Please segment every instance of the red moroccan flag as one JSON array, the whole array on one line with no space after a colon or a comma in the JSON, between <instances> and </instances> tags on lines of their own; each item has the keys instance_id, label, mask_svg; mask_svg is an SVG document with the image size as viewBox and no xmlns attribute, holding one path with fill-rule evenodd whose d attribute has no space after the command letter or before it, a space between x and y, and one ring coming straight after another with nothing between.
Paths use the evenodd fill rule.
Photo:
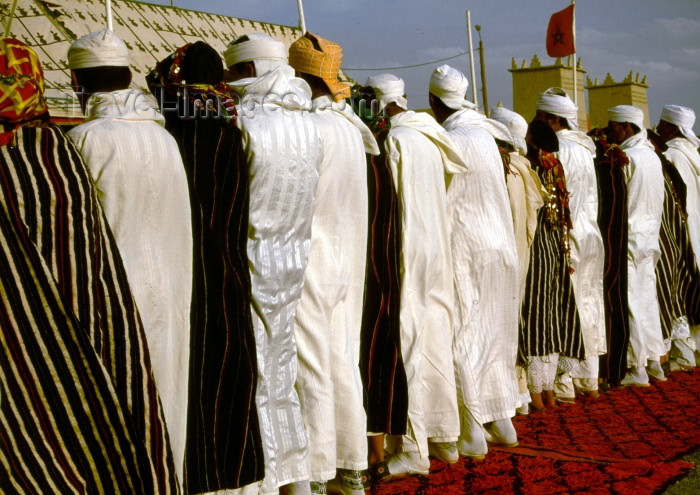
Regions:
<instances>
[{"instance_id":1,"label":"red moroccan flag","mask_svg":"<svg viewBox=\"0 0 700 495\"><path fill-rule=\"evenodd\" d=\"M566 8L553 14L550 19L547 31L546 45L547 53L550 57L562 57L570 55L576 52L574 37L573 23L574 19L574 5L572 4Z\"/></svg>"}]
</instances>

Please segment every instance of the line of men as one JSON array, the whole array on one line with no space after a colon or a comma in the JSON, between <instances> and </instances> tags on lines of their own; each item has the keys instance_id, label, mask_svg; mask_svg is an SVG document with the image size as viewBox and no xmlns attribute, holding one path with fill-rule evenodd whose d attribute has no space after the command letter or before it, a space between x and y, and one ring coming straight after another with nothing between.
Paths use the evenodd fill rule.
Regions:
<instances>
[{"instance_id":1,"label":"line of men","mask_svg":"<svg viewBox=\"0 0 700 495\"><path fill-rule=\"evenodd\" d=\"M676 367L694 367L700 307L697 269L699 164L692 109L666 105L658 129L665 155L681 175L685 188L668 180L644 128L642 110L623 105L610 109L610 126L594 140L578 129L576 104L558 87L541 94L533 123L501 107L488 119L465 99L468 83L465 75L445 64L431 74L428 100L434 115L408 110L403 81L390 74L371 77L366 85L378 102L378 113L367 120L347 103L352 89L338 79L343 54L339 45L308 32L289 48L264 34L248 34L230 42L224 54L228 83L219 53L204 42L189 43L157 64L147 79L152 96L130 87L128 48L109 29L81 37L71 45L67 58L86 121L67 133L47 124L40 65L32 51L15 40L3 40L3 95L15 94L7 108L35 100L34 113L4 118L2 173L20 176L2 211L17 224L2 242L15 267L2 275L2 323L42 343L46 329L59 330L82 342L90 369L70 371L73 354L66 352L65 373L21 374L19 364L45 359L3 340L6 366L19 378L0 387L0 440L18 446L14 423L34 433L17 455L2 447L0 488L9 493L30 486L43 493L62 493L62 484L87 493L364 493L366 478L429 473L430 457L453 464L462 456L483 460L490 444L518 445L513 416L575 400L576 392L596 397L601 376L613 385L648 385L649 377L664 380L660 361L670 350ZM22 382L62 383L74 374L106 375L106 383L79 382L94 407L87 412L44 397L21 407L16 397ZM87 249L72 231L100 232L115 269L79 276L59 269L67 249L47 241L35 217L50 217L52 238L69 243L73 272L91 263L103 247ZM78 295L114 279L131 288L133 303L96 295L95 312L82 315ZM28 300L56 299L64 315L19 321L11 286ZM106 416L119 444L142 462L95 443L100 422L64 427L71 418ZM136 340L149 349L139 359L137 397L115 370ZM382 270L397 281L381 291L382 318L368 318L368 279ZM135 335L113 329L110 345L101 344L102 321L115 319L115 307L135 320ZM78 183L92 202L79 210L99 227L47 206L63 202L70 211ZM658 288L674 301L661 313L656 288L660 257L674 286ZM58 163L62 180L20 180L47 168L49 157ZM8 76L33 73L31 96ZM599 174L604 163L615 176L608 195ZM665 210L668 246L666 259L659 240ZM628 283L613 287L606 275L623 271ZM600 228L603 219L625 223L621 231ZM29 60L34 72L10 64L10 59ZM71 170L81 170L82 179L66 178L67 155ZM47 266L46 281L38 284L37 266ZM30 282L41 289L38 296L26 296ZM84 459L99 459L87 474ZM622 307L624 323L613 323Z\"/></svg>"}]
</instances>

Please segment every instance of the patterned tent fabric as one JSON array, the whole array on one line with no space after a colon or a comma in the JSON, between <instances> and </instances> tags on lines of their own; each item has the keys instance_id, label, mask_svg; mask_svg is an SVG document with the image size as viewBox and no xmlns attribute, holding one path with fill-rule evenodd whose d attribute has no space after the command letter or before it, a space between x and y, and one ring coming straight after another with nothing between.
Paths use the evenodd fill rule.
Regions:
<instances>
[{"instance_id":1,"label":"patterned tent fabric","mask_svg":"<svg viewBox=\"0 0 700 495\"><path fill-rule=\"evenodd\" d=\"M123 266L87 172L74 147L59 128L50 127L21 127L17 132L17 145L0 148L0 343L0 493L161 494L178 492L168 439L152 375L144 332L130 292Z\"/></svg>"}]
</instances>

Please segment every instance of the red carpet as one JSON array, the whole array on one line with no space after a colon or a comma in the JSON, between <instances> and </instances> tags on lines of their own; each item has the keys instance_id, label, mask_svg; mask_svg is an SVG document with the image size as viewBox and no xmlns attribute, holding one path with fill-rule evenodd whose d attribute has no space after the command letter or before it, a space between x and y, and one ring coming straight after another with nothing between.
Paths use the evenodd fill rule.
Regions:
<instances>
[{"instance_id":1,"label":"red carpet","mask_svg":"<svg viewBox=\"0 0 700 495\"><path fill-rule=\"evenodd\" d=\"M492 448L485 461L478 462L463 460L452 466L432 460L430 476L414 476L392 479L375 484L370 492L375 495L419 494L424 495L480 494L552 494L556 493L645 495L659 493L668 485L688 472L692 464L679 459L684 455L700 448L700 367L691 373L679 372L671 374L667 382L653 384L647 388L614 389L597 399L577 399L576 405L565 405L513 420L521 440L518 448Z\"/></svg>"}]
</instances>

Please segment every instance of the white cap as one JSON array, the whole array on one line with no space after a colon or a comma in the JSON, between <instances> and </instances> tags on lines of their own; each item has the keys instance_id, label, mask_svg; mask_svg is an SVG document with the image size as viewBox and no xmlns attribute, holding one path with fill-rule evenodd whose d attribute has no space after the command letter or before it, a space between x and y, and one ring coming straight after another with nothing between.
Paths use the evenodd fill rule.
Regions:
<instances>
[{"instance_id":1,"label":"white cap","mask_svg":"<svg viewBox=\"0 0 700 495\"><path fill-rule=\"evenodd\" d=\"M366 85L373 88L377 97L380 102L380 110L390 103L395 103L402 109L407 110L407 99L403 96L405 93L405 85L403 80L391 74L383 74L376 76L371 76L367 81Z\"/></svg>"},{"instance_id":2,"label":"white cap","mask_svg":"<svg viewBox=\"0 0 700 495\"><path fill-rule=\"evenodd\" d=\"M226 63L226 67L230 67L239 63L260 60L270 60L284 63L288 63L288 53L284 43L276 40L268 35L261 33L252 33L244 35L248 40L235 44L235 40L229 43L224 53L224 58Z\"/></svg>"},{"instance_id":3,"label":"white cap","mask_svg":"<svg viewBox=\"0 0 700 495\"><path fill-rule=\"evenodd\" d=\"M536 103L536 109L564 118L568 123L570 129L574 130L578 130L578 107L562 88L551 87L540 94Z\"/></svg>"},{"instance_id":4,"label":"white cap","mask_svg":"<svg viewBox=\"0 0 700 495\"><path fill-rule=\"evenodd\" d=\"M490 118L505 125L508 129L511 135L513 141L511 144L519 151L523 154L527 154L527 148L525 138L528 128L528 123L521 115L504 107L496 107L491 113Z\"/></svg>"},{"instance_id":5,"label":"white cap","mask_svg":"<svg viewBox=\"0 0 700 495\"><path fill-rule=\"evenodd\" d=\"M78 69L108 66L129 67L129 51L124 42L111 30L106 29L101 31L91 33L81 37L72 43L68 51L68 64L70 69Z\"/></svg>"},{"instance_id":6,"label":"white cap","mask_svg":"<svg viewBox=\"0 0 700 495\"><path fill-rule=\"evenodd\" d=\"M430 93L438 97L449 109L458 110L465 107L470 108L475 108L475 105L466 100L466 94L469 84L468 80L464 74L458 70L446 64L434 70L431 76L429 86Z\"/></svg>"},{"instance_id":7,"label":"white cap","mask_svg":"<svg viewBox=\"0 0 700 495\"><path fill-rule=\"evenodd\" d=\"M697 147L700 147L700 140L693 132L693 127L695 123L696 117L694 110L690 108L677 105L665 105L662 110L660 119L675 125L679 128L682 135Z\"/></svg>"},{"instance_id":8,"label":"white cap","mask_svg":"<svg viewBox=\"0 0 700 495\"><path fill-rule=\"evenodd\" d=\"M645 130L644 121L644 114L642 110L636 107L629 105L619 105L608 109L608 118L610 121L623 123L625 122L629 122L636 125L641 130Z\"/></svg>"}]
</instances>

